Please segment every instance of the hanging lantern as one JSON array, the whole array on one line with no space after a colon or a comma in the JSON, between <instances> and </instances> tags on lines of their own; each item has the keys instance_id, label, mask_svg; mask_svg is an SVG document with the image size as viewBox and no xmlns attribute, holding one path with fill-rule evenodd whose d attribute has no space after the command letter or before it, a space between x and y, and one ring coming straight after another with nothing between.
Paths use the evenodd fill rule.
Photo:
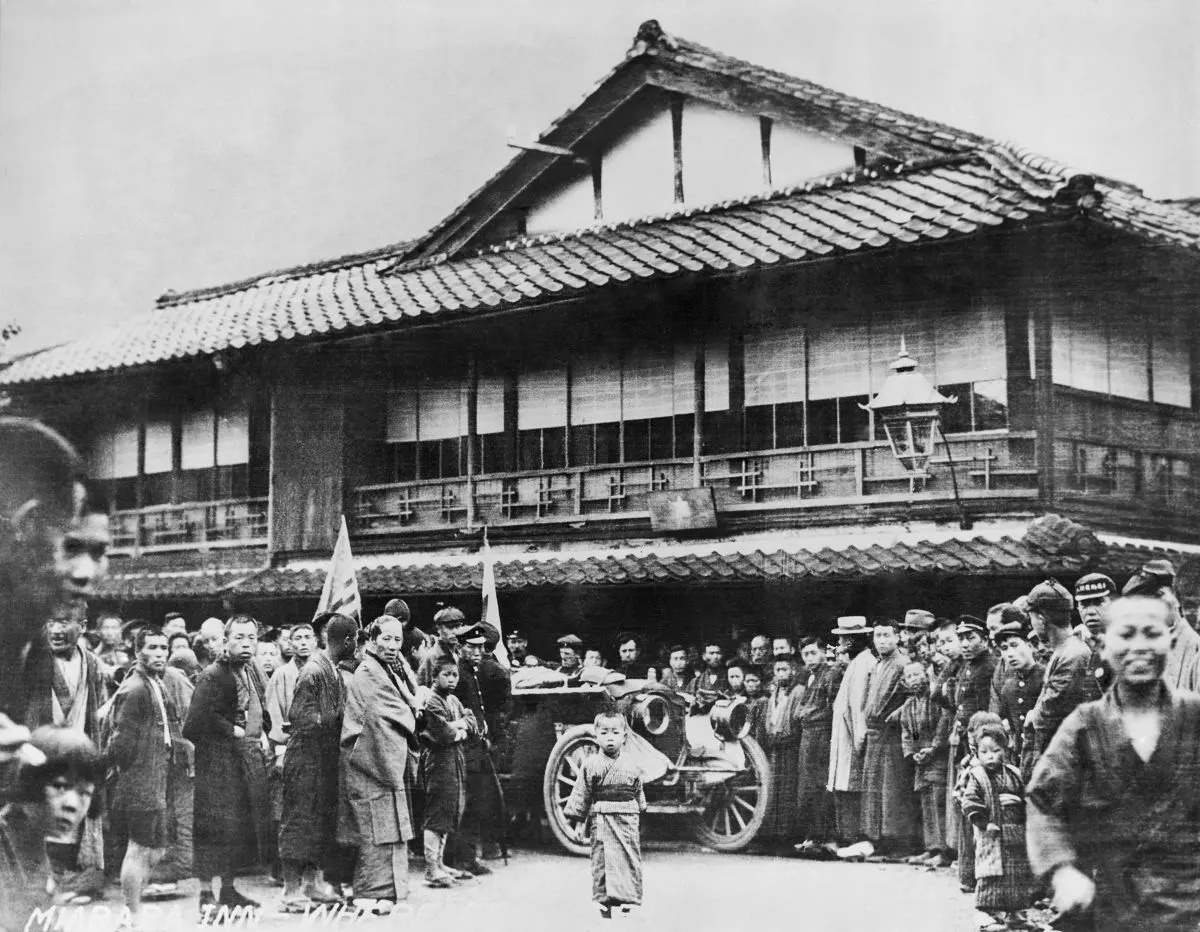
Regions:
<instances>
[{"instance_id":1,"label":"hanging lantern","mask_svg":"<svg viewBox=\"0 0 1200 932\"><path fill-rule=\"evenodd\" d=\"M942 405L955 403L958 398L943 396L918 369L918 363L908 354L902 337L899 357L889 366L893 373L888 376L880 390L867 405L859 405L864 410L872 411L881 421L893 453L906 470L916 473L924 473L934 449Z\"/></svg>"}]
</instances>

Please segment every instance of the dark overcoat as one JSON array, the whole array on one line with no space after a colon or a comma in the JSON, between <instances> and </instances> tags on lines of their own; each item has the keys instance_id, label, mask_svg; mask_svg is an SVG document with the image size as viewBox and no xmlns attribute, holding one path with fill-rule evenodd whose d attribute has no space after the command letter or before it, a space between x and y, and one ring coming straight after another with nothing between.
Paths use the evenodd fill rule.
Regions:
<instances>
[{"instance_id":1,"label":"dark overcoat","mask_svg":"<svg viewBox=\"0 0 1200 932\"><path fill-rule=\"evenodd\" d=\"M255 744L233 736L237 706L237 687L232 665L224 656L209 666L199 677L184 726L184 737L195 744L195 781L194 808L196 814L194 840L198 869L207 850L223 853L245 841L247 825L253 827L257 852L244 852L243 860L267 849L270 829L266 782L266 761L264 752ZM265 694L263 675L255 663L246 666L261 702ZM263 732L270 731L270 719L263 704Z\"/></svg>"},{"instance_id":2,"label":"dark overcoat","mask_svg":"<svg viewBox=\"0 0 1200 932\"><path fill-rule=\"evenodd\" d=\"M122 683L114 698L112 714L113 728L108 747L112 765L117 769L117 779L110 805L114 811L132 813L166 811L171 757L165 745L162 714L145 673L136 666ZM163 699L167 712L167 727L169 732L172 701L164 689Z\"/></svg>"}]
</instances>

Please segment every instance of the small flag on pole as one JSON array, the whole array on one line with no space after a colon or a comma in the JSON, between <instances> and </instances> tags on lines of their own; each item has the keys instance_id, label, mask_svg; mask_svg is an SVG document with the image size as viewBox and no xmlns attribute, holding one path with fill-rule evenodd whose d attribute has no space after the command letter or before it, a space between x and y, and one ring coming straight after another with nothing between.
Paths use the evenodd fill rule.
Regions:
<instances>
[{"instance_id":1,"label":"small flag on pole","mask_svg":"<svg viewBox=\"0 0 1200 932\"><path fill-rule=\"evenodd\" d=\"M482 599L481 619L495 628L499 638L493 652L498 661L505 667L510 666L510 660L507 652L502 629L496 590L494 568L485 528L482 553L483 559Z\"/></svg>"},{"instance_id":2,"label":"small flag on pole","mask_svg":"<svg viewBox=\"0 0 1200 932\"><path fill-rule=\"evenodd\" d=\"M338 536L324 583L316 613L335 612L354 618L361 625L362 604L357 583L346 523L343 515Z\"/></svg>"}]
</instances>

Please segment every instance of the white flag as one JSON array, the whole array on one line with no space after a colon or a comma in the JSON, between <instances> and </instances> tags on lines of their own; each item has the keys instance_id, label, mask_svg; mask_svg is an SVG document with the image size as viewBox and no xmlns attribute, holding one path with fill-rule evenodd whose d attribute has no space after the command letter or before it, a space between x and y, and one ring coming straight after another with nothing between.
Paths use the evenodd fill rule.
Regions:
<instances>
[{"instance_id":1,"label":"white flag","mask_svg":"<svg viewBox=\"0 0 1200 932\"><path fill-rule=\"evenodd\" d=\"M498 661L506 667L510 665L503 634L496 592L494 568L490 548L485 535L483 545L483 566L481 619L495 628L500 638L493 652Z\"/></svg>"},{"instance_id":2,"label":"white flag","mask_svg":"<svg viewBox=\"0 0 1200 932\"><path fill-rule=\"evenodd\" d=\"M315 614L326 612L336 612L353 618L361 624L362 605L357 583L346 523L343 515L341 522L341 526L326 576L320 600Z\"/></svg>"}]
</instances>

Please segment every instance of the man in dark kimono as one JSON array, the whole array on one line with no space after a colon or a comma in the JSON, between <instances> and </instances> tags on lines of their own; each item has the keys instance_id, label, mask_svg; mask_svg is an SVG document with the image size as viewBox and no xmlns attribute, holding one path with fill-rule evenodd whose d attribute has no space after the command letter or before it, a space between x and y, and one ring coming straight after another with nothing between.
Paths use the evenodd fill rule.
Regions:
<instances>
[{"instance_id":1,"label":"man in dark kimono","mask_svg":"<svg viewBox=\"0 0 1200 932\"><path fill-rule=\"evenodd\" d=\"M1166 606L1158 599L1135 597L1114 600L1105 634L1105 657L1114 675L1114 685L1100 701L1081 705L1065 719L1036 767L1027 792L1027 844L1034 874L1051 878L1054 909L1075 916L1092 911L1097 932L1173 932L1200 928L1200 717L1200 696L1173 689L1163 676L1172 643Z\"/></svg>"},{"instance_id":2,"label":"man in dark kimono","mask_svg":"<svg viewBox=\"0 0 1200 932\"><path fill-rule=\"evenodd\" d=\"M1033 630L1052 650L1047 664L1042 688L1034 708L1026 720L1021 766L1023 776L1028 779L1036 762L1068 714L1081 704L1099 697L1099 687L1088 673L1092 650L1071 631L1073 597L1055 580L1048 580L1035 587L1028 596L1028 608Z\"/></svg>"},{"instance_id":3,"label":"man in dark kimono","mask_svg":"<svg viewBox=\"0 0 1200 932\"><path fill-rule=\"evenodd\" d=\"M179 745L180 734L171 726L178 721L162 681L167 667L167 639L158 628L140 628L135 638L136 663L114 696L112 716L113 727L108 753L119 774L111 802L112 826L128 840L121 872L121 886L132 927L139 928L143 893L152 871L176 837L178 777L187 768L187 755Z\"/></svg>"},{"instance_id":4,"label":"man in dark kimono","mask_svg":"<svg viewBox=\"0 0 1200 932\"><path fill-rule=\"evenodd\" d=\"M903 670L908 658L898 650L898 627L891 619L875 623L873 637L879 662L871 671L868 684L866 711L866 740L863 769L863 832L877 854L910 855L916 846L919 830L916 800L913 791L913 764L904 757L898 712L907 697L903 689Z\"/></svg>"},{"instance_id":5,"label":"man in dark kimono","mask_svg":"<svg viewBox=\"0 0 1200 932\"><path fill-rule=\"evenodd\" d=\"M763 706L757 739L767 753L773 790L757 839L759 843L770 849L778 849L793 843L796 833L800 729L799 712L805 688L795 684L795 665L789 657L778 657L773 663L773 677Z\"/></svg>"},{"instance_id":6,"label":"man in dark kimono","mask_svg":"<svg viewBox=\"0 0 1200 932\"><path fill-rule=\"evenodd\" d=\"M265 705L265 681L253 658L257 647L258 622L252 617L239 613L228 620L224 634L226 645L223 654L204 671L198 680L185 723L184 736L195 744L196 774L194 795L195 827L195 872L201 883L199 907L202 922L212 918L217 906L258 908L259 904L233 888L236 869L255 863L267 848L265 835L268 830L267 762L270 721ZM217 877L221 882L218 897L212 883Z\"/></svg>"},{"instance_id":7,"label":"man in dark kimono","mask_svg":"<svg viewBox=\"0 0 1200 932\"><path fill-rule=\"evenodd\" d=\"M289 712L290 732L282 773L282 814L278 843L284 878L283 908L287 912L304 912L317 903L337 902L340 898L325 881L324 872L328 857L335 855L337 821L339 746L347 691L337 665L355 652L359 624L352 618L328 612L314 621L314 626L323 625L324 649L313 652L299 674Z\"/></svg>"},{"instance_id":8,"label":"man in dark kimono","mask_svg":"<svg viewBox=\"0 0 1200 932\"><path fill-rule=\"evenodd\" d=\"M841 683L842 668L826 661L823 643L817 638L806 638L801 643L801 659L806 667L800 681L804 688L797 717L800 734L798 774L797 823L805 841L796 847L800 854L825 855L836 853L833 796L826 788L832 735L833 704Z\"/></svg>"},{"instance_id":9,"label":"man in dark kimono","mask_svg":"<svg viewBox=\"0 0 1200 932\"><path fill-rule=\"evenodd\" d=\"M489 746L487 752L490 759L489 780L492 785L494 806L481 830L482 860L494 860L503 856L503 850L500 843L507 829L507 797L502 800L496 798L498 780L493 775L499 770L510 771L513 752L511 670L499 661L494 653L499 643L499 632L490 624L482 621L479 626L485 634L484 649L477 672ZM502 759L505 766L500 768Z\"/></svg>"}]
</instances>

